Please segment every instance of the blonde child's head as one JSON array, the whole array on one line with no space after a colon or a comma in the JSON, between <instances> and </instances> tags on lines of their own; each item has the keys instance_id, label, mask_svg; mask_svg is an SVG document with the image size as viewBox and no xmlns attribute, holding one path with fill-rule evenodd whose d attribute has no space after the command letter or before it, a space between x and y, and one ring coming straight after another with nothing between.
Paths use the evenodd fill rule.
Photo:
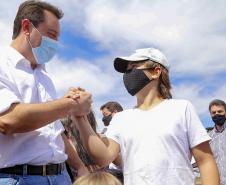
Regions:
<instances>
[{"instance_id":1,"label":"blonde child's head","mask_svg":"<svg viewBox=\"0 0 226 185\"><path fill-rule=\"evenodd\" d=\"M115 177L109 173L105 172L101 172L99 171L97 172L91 173L83 176L77 179L73 184L74 185L122 185L120 181Z\"/></svg>"}]
</instances>

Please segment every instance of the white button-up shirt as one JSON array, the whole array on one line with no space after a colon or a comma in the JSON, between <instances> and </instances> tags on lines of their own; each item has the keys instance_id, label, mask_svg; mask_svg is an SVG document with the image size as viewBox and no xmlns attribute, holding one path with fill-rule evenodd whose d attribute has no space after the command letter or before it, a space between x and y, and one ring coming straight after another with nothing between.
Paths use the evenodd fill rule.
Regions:
<instances>
[{"instance_id":1,"label":"white button-up shirt","mask_svg":"<svg viewBox=\"0 0 226 185\"><path fill-rule=\"evenodd\" d=\"M1 52L0 59L0 97L1 101L0 106L0 113L6 111L12 103L20 102L25 103L37 103L50 101L56 99L56 91L52 81L46 72L44 66L39 66L33 70L29 61L12 47L8 47L3 51ZM43 127L30 132L7 135L0 133L0 168L8 167L21 164L25 164L42 165L50 163L59 163L63 162L68 158L64 151L64 143L62 139L61 134L64 129L59 120L58 120Z\"/></svg>"}]
</instances>

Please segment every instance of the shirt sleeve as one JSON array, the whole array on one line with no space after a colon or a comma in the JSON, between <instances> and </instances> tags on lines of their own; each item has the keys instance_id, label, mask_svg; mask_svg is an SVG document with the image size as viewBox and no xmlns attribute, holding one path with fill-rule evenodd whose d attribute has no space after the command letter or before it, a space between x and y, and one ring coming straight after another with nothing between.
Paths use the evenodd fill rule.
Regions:
<instances>
[{"instance_id":1,"label":"shirt sleeve","mask_svg":"<svg viewBox=\"0 0 226 185\"><path fill-rule=\"evenodd\" d=\"M0 113L1 113L7 110L12 105L10 104L21 102L20 98L18 97L13 89L15 88L15 86L7 77L2 75L2 73L0 73L0 95L1 99L0 108Z\"/></svg>"},{"instance_id":2,"label":"shirt sleeve","mask_svg":"<svg viewBox=\"0 0 226 185\"><path fill-rule=\"evenodd\" d=\"M188 101L185 114L186 116L186 120L188 132L188 136L190 148L193 148L198 145L206 141L208 141L211 139L208 134L206 130L200 120L195 110L193 105L189 102Z\"/></svg>"},{"instance_id":3,"label":"shirt sleeve","mask_svg":"<svg viewBox=\"0 0 226 185\"><path fill-rule=\"evenodd\" d=\"M54 124L55 130L61 133L65 131L65 129L61 121L60 120L56 120Z\"/></svg>"},{"instance_id":4,"label":"shirt sleeve","mask_svg":"<svg viewBox=\"0 0 226 185\"><path fill-rule=\"evenodd\" d=\"M120 124L121 126L120 121L120 113L116 113L118 114L115 114L110 123L110 125L109 125L105 134L107 137L113 140L119 144L121 144L120 139Z\"/></svg>"}]
</instances>

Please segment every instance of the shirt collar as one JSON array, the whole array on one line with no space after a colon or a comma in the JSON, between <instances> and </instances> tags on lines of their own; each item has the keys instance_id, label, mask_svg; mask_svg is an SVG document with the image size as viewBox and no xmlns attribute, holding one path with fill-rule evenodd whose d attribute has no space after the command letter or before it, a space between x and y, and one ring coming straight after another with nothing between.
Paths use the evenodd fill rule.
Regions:
<instances>
[{"instance_id":1,"label":"shirt collar","mask_svg":"<svg viewBox=\"0 0 226 185\"><path fill-rule=\"evenodd\" d=\"M31 66L29 60L28 60L19 52L14 48L11 46L10 45L9 50L10 54L8 56L11 58L9 59L13 59L11 61L14 66L15 67L20 64L27 65ZM40 68L46 71L46 69L45 64L41 64L43 65L38 65L37 69L38 68Z\"/></svg>"},{"instance_id":2,"label":"shirt collar","mask_svg":"<svg viewBox=\"0 0 226 185\"><path fill-rule=\"evenodd\" d=\"M217 130L216 125L214 127L214 131L217 133L222 133L226 127L226 126L225 122L224 124L220 130Z\"/></svg>"},{"instance_id":3,"label":"shirt collar","mask_svg":"<svg viewBox=\"0 0 226 185\"><path fill-rule=\"evenodd\" d=\"M15 66L19 63L21 62L19 61L26 60L25 57L14 48L11 46L9 48L9 55L8 55L11 60L11 63Z\"/></svg>"}]
</instances>

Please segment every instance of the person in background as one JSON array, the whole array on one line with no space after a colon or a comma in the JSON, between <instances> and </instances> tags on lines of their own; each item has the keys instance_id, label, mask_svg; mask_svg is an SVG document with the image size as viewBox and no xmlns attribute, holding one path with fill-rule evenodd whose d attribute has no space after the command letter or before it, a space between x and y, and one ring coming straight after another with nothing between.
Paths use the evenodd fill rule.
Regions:
<instances>
[{"instance_id":1,"label":"person in background","mask_svg":"<svg viewBox=\"0 0 226 185\"><path fill-rule=\"evenodd\" d=\"M99 171L95 172L94 172L81 177L75 181L73 185L122 185L120 181L112 175L110 173Z\"/></svg>"},{"instance_id":2,"label":"person in background","mask_svg":"<svg viewBox=\"0 0 226 185\"><path fill-rule=\"evenodd\" d=\"M66 117L68 118L62 119L62 122L65 128L66 134L66 135L78 152L80 158L86 167L89 171L90 172L94 172L98 170L100 170L108 172L112 174L118 178L121 182L123 182L123 178L121 166L121 159L120 155L114 162L116 164L111 163L110 165L105 167L101 167L94 161L92 159L85 148L82 141L80 137L80 134L76 126L77 123L74 123L70 116ZM92 111L86 116L88 122L91 126L93 130L103 142L107 145L108 145L108 140L107 140L105 135L103 134L98 134L96 130L97 122L93 111ZM68 170L71 177L73 179L77 178L77 174L75 170L74 170L70 168ZM117 164L118 166L114 165Z\"/></svg>"},{"instance_id":3,"label":"person in background","mask_svg":"<svg viewBox=\"0 0 226 185\"><path fill-rule=\"evenodd\" d=\"M57 52L58 42L60 34L60 20L64 13L56 7L44 1L32 0L24 1L21 5L20 5L14 21L13 34L11 46L6 48L0 55L0 94L1 98L0 113L0 184L35 185L70 185L72 183L65 168L65 161L67 160L76 168L85 168L76 152L63 133L64 129L59 119L71 114L79 116L84 116L88 114L90 110L92 101L91 94L79 88L73 88L68 91L64 97L57 99L55 87L45 68L45 63L49 62Z\"/></svg>"},{"instance_id":4,"label":"person in background","mask_svg":"<svg viewBox=\"0 0 226 185\"><path fill-rule=\"evenodd\" d=\"M101 111L103 116L102 120L105 126L105 127L101 133L102 134L103 134L107 131L107 127L108 127L112 119L116 113L123 111L123 108L118 102L114 101L110 101L104 104L100 107L100 111ZM120 154L114 161L114 162L109 164L108 171L110 173L117 177L123 184L122 162Z\"/></svg>"},{"instance_id":5,"label":"person in background","mask_svg":"<svg viewBox=\"0 0 226 185\"><path fill-rule=\"evenodd\" d=\"M72 120L70 116L67 117L61 120L62 123L65 129L65 133L67 137L76 149L77 152L84 165L85 165L89 172L93 172L101 168L92 160L84 147L82 142L80 136L79 132ZM88 121L92 128L97 134L96 129L97 124L95 116L93 111L91 111L87 116ZM71 168L73 179L76 178L77 174L76 170L72 169Z\"/></svg>"},{"instance_id":6,"label":"person in background","mask_svg":"<svg viewBox=\"0 0 226 185\"><path fill-rule=\"evenodd\" d=\"M101 133L103 134L107 131L107 127L108 127L113 116L118 112L124 111L123 110L123 109L121 105L117 102L113 101L110 101L106 103L100 107L100 111L101 111L103 116L102 120L104 124L105 128L104 129Z\"/></svg>"},{"instance_id":7,"label":"person in background","mask_svg":"<svg viewBox=\"0 0 226 185\"><path fill-rule=\"evenodd\" d=\"M226 133L225 129L226 125L225 123L226 117L226 105L224 101L223 100L215 99L216 100L212 100L209 105L209 111L213 121L215 125L214 126L213 130L210 131L209 134L212 139L210 141L210 145L220 173L220 177L221 185L226 185Z\"/></svg>"},{"instance_id":8,"label":"person in background","mask_svg":"<svg viewBox=\"0 0 226 185\"><path fill-rule=\"evenodd\" d=\"M136 107L118 113L113 117L106 133L109 143L107 146L102 142L89 125L85 116L79 117L75 115L72 118L77 120L77 126L84 144L92 158L101 166L105 166L109 164L121 153L123 164L124 185L160 185L164 184L177 185L194 185L195 179L190 160L193 155L200 170L202 183L204 185L219 185L219 173L209 145L210 138L208 135L192 105L189 101L173 99L170 91L171 87L169 76L169 64L167 59L162 52L154 48L144 48L135 51L133 54L127 57L117 57L114 61L114 66L117 71L123 73L123 78L124 84L129 94L136 97L137 101Z\"/></svg>"}]
</instances>

